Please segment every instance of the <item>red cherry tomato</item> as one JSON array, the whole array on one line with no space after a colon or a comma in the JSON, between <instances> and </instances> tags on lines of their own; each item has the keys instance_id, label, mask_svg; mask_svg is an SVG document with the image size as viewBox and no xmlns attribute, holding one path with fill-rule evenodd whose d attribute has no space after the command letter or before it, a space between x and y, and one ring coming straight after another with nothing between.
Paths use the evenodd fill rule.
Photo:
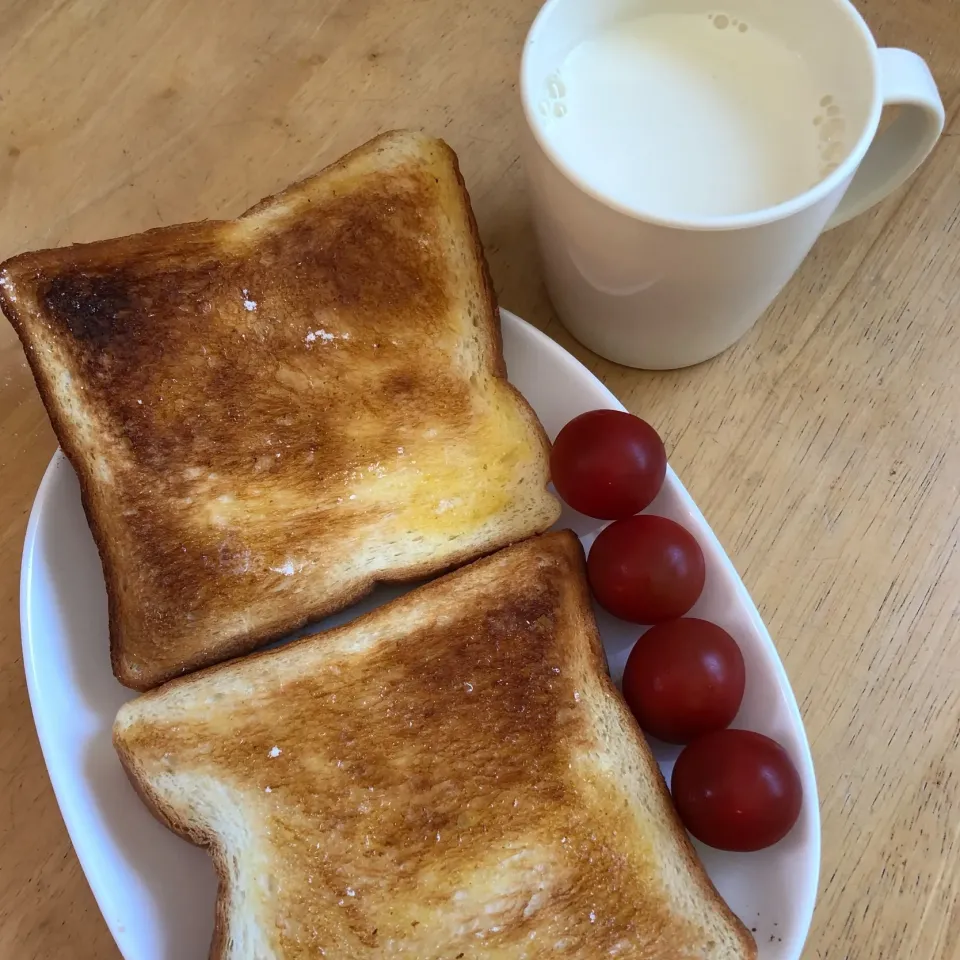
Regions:
<instances>
[{"instance_id":1,"label":"red cherry tomato","mask_svg":"<svg viewBox=\"0 0 960 960\"><path fill-rule=\"evenodd\" d=\"M652 627L637 641L627 660L622 683L623 695L639 724L645 731L666 742L685 744L705 734L727 727L734 720L742 701L745 685L745 668L741 651L731 636L720 627L704 620L690 618L664 622Z\"/></svg>"},{"instance_id":2,"label":"red cherry tomato","mask_svg":"<svg viewBox=\"0 0 960 960\"><path fill-rule=\"evenodd\" d=\"M667 459L663 442L654 429L643 420L623 411L604 409L585 413L573 419L561 430L554 443L551 454L551 475L558 493L571 507L593 518L612 520L631 516L646 508L660 491L665 478Z\"/></svg>"},{"instance_id":3,"label":"red cherry tomato","mask_svg":"<svg viewBox=\"0 0 960 960\"><path fill-rule=\"evenodd\" d=\"M772 739L751 731L727 729L709 734L693 742L682 751L674 767L671 786L674 802L681 820L691 834L709 846L728 851L756 851L772 845L784 837L797 821L802 803L802 788L799 776L786 751Z\"/></svg>"},{"instance_id":4,"label":"red cherry tomato","mask_svg":"<svg viewBox=\"0 0 960 960\"><path fill-rule=\"evenodd\" d=\"M596 599L605 609L622 619L641 624L651 624L681 617L689 611L699 597L705 583L705 564L703 554L694 537L680 525L666 518L650 515L641 515L613 522L599 534L588 556L588 578Z\"/></svg>"}]
</instances>

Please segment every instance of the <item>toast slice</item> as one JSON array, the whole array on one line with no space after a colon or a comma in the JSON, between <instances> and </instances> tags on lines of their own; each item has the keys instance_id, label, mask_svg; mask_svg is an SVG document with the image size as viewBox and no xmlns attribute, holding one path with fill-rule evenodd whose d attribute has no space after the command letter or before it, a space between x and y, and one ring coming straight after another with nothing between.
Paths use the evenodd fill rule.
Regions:
<instances>
[{"instance_id":1,"label":"toast slice","mask_svg":"<svg viewBox=\"0 0 960 960\"><path fill-rule=\"evenodd\" d=\"M0 303L22 341L56 434L79 477L84 508L99 549L107 585L112 666L120 682L142 690L195 668L236 656L353 603L380 581L418 580L547 529L559 517L559 505L548 492L548 442L532 410L506 380L496 303L456 156L443 142L410 131L382 135L319 174L261 202L237 220L179 225L119 239L21 255L0 266Z\"/></svg>"},{"instance_id":2,"label":"toast slice","mask_svg":"<svg viewBox=\"0 0 960 960\"><path fill-rule=\"evenodd\" d=\"M211 957L226 960L332 957L342 960L394 956L426 960L488 958L617 958L738 960L755 956L755 943L713 889L676 817L657 764L608 675L590 604L580 543L566 530L527 540L422 587L345 626L171 682L124 705L114 724L114 744L133 783L160 820L193 843L210 848L221 880Z\"/></svg>"}]
</instances>

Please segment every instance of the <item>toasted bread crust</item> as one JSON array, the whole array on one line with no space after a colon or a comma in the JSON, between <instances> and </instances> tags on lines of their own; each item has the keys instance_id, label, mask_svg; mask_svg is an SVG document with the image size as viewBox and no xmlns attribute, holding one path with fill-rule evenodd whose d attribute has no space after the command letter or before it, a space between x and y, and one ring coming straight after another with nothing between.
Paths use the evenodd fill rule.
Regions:
<instances>
[{"instance_id":1,"label":"toasted bread crust","mask_svg":"<svg viewBox=\"0 0 960 960\"><path fill-rule=\"evenodd\" d=\"M0 305L18 332L58 439L80 480L82 502L103 563L108 596L112 666L121 683L142 690L209 663L242 654L356 602L379 582L404 582L430 576L550 527L560 509L546 493L548 440L527 402L507 383L494 293L456 156L444 143L414 134L384 134L319 174L259 203L236 221L185 224L109 241L21 255L0 266ZM424 497L453 501L470 482L441 476L384 501L365 487L366 507L348 509L349 474L398 450L428 461L431 455L415 432L415 417L436 418L443 445L476 420L475 399L481 393L499 403L496 413L526 453L498 523L496 506L479 519L448 517L455 536L412 549ZM472 331L482 389L479 393L456 373L445 374L453 329ZM358 538L400 545L393 561L351 565L342 545ZM342 426L352 398L371 410L364 423L385 423L382 434L354 447ZM498 458L505 448L487 427L485 436L471 441L475 463ZM231 334L255 341L281 386L260 376L258 358L229 344ZM376 365L370 355L392 331L413 331L414 347L381 349ZM297 578L325 581L324 589L286 582L286 570L296 568ZM393 527L382 533L377 517L400 513ZM384 467L391 477L411 469L396 461ZM275 512L287 528L271 530L266 514ZM473 310L475 329L455 319ZM339 322L338 341L321 324ZM524 517L508 516L522 502ZM462 244L453 255L443 244Z\"/></svg>"},{"instance_id":2,"label":"toasted bread crust","mask_svg":"<svg viewBox=\"0 0 960 960\"><path fill-rule=\"evenodd\" d=\"M113 738L122 763L162 823L213 853L221 883L211 958L229 960L231 901L244 887L230 842L187 816L192 801L162 785L163 757L172 756L188 781L197 762L205 777L223 777L256 847L263 837L290 836L289 846L270 847L269 862L291 899L267 903L265 916L285 916L322 937L300 943L277 934L275 955L293 960L334 942L342 958L378 957L382 938L401 936L414 956L526 956L534 930L543 956L619 957L665 960L698 955L726 960L756 957L755 943L711 886L677 818L656 763L606 671L603 649L591 612L581 546L569 531L528 540L429 584L325 636L311 637L171 682L120 709ZM349 921L329 899L344 878L361 877ZM355 792L369 784L381 802L357 820ZM685 897L673 898L663 876L673 871ZM231 697L238 685L247 693L241 718ZM311 905L296 893L310 873ZM569 941L569 948L551 950L553 939ZM365 860L363 837L376 858ZM397 739L410 720L410 739ZM584 916L594 908L597 925Z\"/></svg>"}]
</instances>

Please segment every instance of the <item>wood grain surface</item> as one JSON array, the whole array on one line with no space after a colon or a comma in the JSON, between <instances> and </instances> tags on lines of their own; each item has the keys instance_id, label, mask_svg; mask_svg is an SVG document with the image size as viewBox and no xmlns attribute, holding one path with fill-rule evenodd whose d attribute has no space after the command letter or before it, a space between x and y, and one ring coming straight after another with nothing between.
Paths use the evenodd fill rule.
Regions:
<instances>
[{"instance_id":1,"label":"wood grain surface","mask_svg":"<svg viewBox=\"0 0 960 960\"><path fill-rule=\"evenodd\" d=\"M824 828L821 894L805 956L833 960L960 958L960 172L960 4L955 0L864 0L859 5L882 45L910 47L930 62L948 110L947 133L918 176L876 210L825 236L755 330L718 360L678 373L641 373L599 360L570 340L554 318L541 286L518 155L521 118L516 87L519 51L537 0L241 0L231 3L208 0L0 0L0 259L29 248L100 238L189 219L230 216L386 128L414 125L445 137L459 153L502 304L543 328L588 364L628 406L661 428L675 466L740 571L781 651L803 711L817 764ZM73 854L44 769L29 709L20 650L18 599L20 550L32 498L55 442L13 332L0 321L0 957L107 959L118 955Z\"/></svg>"}]
</instances>

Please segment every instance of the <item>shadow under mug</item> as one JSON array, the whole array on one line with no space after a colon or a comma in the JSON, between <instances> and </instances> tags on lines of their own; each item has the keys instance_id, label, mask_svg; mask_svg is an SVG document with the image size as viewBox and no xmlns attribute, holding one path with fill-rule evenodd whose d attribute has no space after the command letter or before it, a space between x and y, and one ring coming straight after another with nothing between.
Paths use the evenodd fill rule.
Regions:
<instances>
[{"instance_id":1,"label":"shadow under mug","mask_svg":"<svg viewBox=\"0 0 960 960\"><path fill-rule=\"evenodd\" d=\"M773 0L729 0L722 12L743 19L784 41L811 63L844 106L847 129L855 131L852 148L836 168L806 192L768 209L738 215L666 219L630 207L590 186L552 146L537 113L550 79L570 51L583 40L624 21L651 13L712 13L714 4L691 0L548 0L534 21L525 44L521 68L521 96L526 119L524 154L533 216L548 293L562 322L577 339L604 358L640 369L670 369L692 365L715 357L747 332L782 289L822 232L870 208L903 183L926 157L943 131L944 109L929 68L917 54L897 49L879 49L864 21L848 0L803 0L802 4ZM877 135L882 109L893 104L902 108L894 123Z\"/></svg>"}]
</instances>

